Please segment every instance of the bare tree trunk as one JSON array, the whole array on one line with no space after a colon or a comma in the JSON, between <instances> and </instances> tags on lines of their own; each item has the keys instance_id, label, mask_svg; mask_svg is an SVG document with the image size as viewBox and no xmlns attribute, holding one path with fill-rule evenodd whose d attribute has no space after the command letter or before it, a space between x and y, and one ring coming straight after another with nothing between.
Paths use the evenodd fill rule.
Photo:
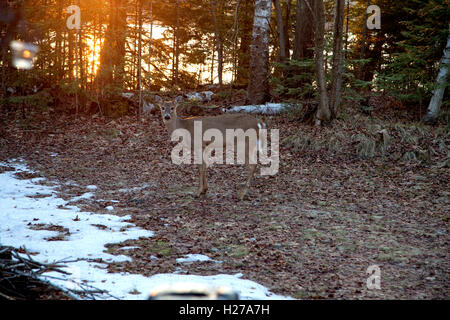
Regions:
<instances>
[{"instance_id":1,"label":"bare tree trunk","mask_svg":"<svg viewBox=\"0 0 450 320\"><path fill-rule=\"evenodd\" d=\"M234 84L237 78L237 74L238 70L237 66L238 60L237 48L238 44L238 32L239 28L238 21L240 4L241 0L237 0L235 8L234 18L233 25L233 33L232 44L233 52L232 50L233 68L232 83Z\"/></svg>"},{"instance_id":2,"label":"bare tree trunk","mask_svg":"<svg viewBox=\"0 0 450 320\"><path fill-rule=\"evenodd\" d=\"M316 0L314 4L314 12L315 38L314 36L315 44L315 58L316 72L317 84L319 92L318 96L319 100L318 109L316 115L316 125L320 125L324 122L331 120L331 115L328 97L325 74L324 65L324 58L323 54L324 48L324 34L325 18L324 14L325 10L323 0Z\"/></svg>"},{"instance_id":3,"label":"bare tree trunk","mask_svg":"<svg viewBox=\"0 0 450 320\"><path fill-rule=\"evenodd\" d=\"M346 53L348 49L349 31L349 27L350 9L350 0L345 0L347 1L347 5L346 22L346 29L345 46L345 51Z\"/></svg>"},{"instance_id":4,"label":"bare tree trunk","mask_svg":"<svg viewBox=\"0 0 450 320\"><path fill-rule=\"evenodd\" d=\"M130 74L131 72L131 83L135 86L134 89L137 89L137 69L138 47L138 39L139 27L137 21L138 17L139 5L139 0L135 1L135 22L133 30L133 37L134 35L133 42L134 40L133 49L134 51L132 55L132 59Z\"/></svg>"},{"instance_id":5,"label":"bare tree trunk","mask_svg":"<svg viewBox=\"0 0 450 320\"><path fill-rule=\"evenodd\" d=\"M289 34L290 26L289 21L290 23L291 5L292 1L291 0L287 0L285 6L284 28L285 32L285 39L286 51L285 55L288 60L290 57L290 50L291 46L290 45L290 41Z\"/></svg>"},{"instance_id":6,"label":"bare tree trunk","mask_svg":"<svg viewBox=\"0 0 450 320\"><path fill-rule=\"evenodd\" d=\"M138 117L141 115L142 103L142 29L143 25L142 8L143 4L142 3L143 0L139 0L138 3L138 29L139 27L138 34L138 62L137 71L138 83L139 97L139 101L137 113Z\"/></svg>"},{"instance_id":7,"label":"bare tree trunk","mask_svg":"<svg viewBox=\"0 0 450 320\"><path fill-rule=\"evenodd\" d=\"M215 63L214 65L215 59L215 44L212 49L211 66L211 70L210 68L211 73L210 76L210 80L211 84L214 84L214 67Z\"/></svg>"},{"instance_id":8,"label":"bare tree trunk","mask_svg":"<svg viewBox=\"0 0 450 320\"><path fill-rule=\"evenodd\" d=\"M102 88L106 85L114 83L120 87L123 85L125 50L126 30L126 12L123 6L123 0L110 0L110 13L109 22L100 56L100 66L98 74L97 72L98 87Z\"/></svg>"},{"instance_id":9,"label":"bare tree trunk","mask_svg":"<svg viewBox=\"0 0 450 320\"><path fill-rule=\"evenodd\" d=\"M63 38L62 49L62 77L60 78L64 79L66 74L66 54L67 50L66 49L68 44L68 40L69 32L63 32L62 34ZM70 65L70 62L69 60L69 64ZM71 67L69 66L69 68Z\"/></svg>"},{"instance_id":10,"label":"bare tree trunk","mask_svg":"<svg viewBox=\"0 0 450 320\"><path fill-rule=\"evenodd\" d=\"M426 116L424 118L424 122L432 122L438 117L443 98L445 91L445 84L449 76L449 69L448 65L450 62L450 23L449 25L449 34L446 46L444 50L444 54L441 61L441 67L438 74L436 82L437 87L434 91L433 96L430 102Z\"/></svg>"},{"instance_id":11,"label":"bare tree trunk","mask_svg":"<svg viewBox=\"0 0 450 320\"><path fill-rule=\"evenodd\" d=\"M96 21L94 20L93 30L92 33L92 39L94 46L93 50L92 51L92 56L91 65L89 66L90 70L90 90L93 91L94 89L94 81L95 65L96 61L95 60L95 56L97 37L97 24L95 23Z\"/></svg>"},{"instance_id":12,"label":"bare tree trunk","mask_svg":"<svg viewBox=\"0 0 450 320\"><path fill-rule=\"evenodd\" d=\"M287 59L286 54L286 35L282 12L280 2L280 0L273 0L275 8L278 35L279 49L279 58L280 62L284 62Z\"/></svg>"},{"instance_id":13,"label":"bare tree trunk","mask_svg":"<svg viewBox=\"0 0 450 320\"><path fill-rule=\"evenodd\" d=\"M151 74L151 66L153 54L153 27L154 23L153 14L153 0L150 0L150 32L149 51L149 61L148 66L149 64L148 71L148 87L150 91L152 87L151 82L152 79Z\"/></svg>"},{"instance_id":14,"label":"bare tree trunk","mask_svg":"<svg viewBox=\"0 0 450 320\"><path fill-rule=\"evenodd\" d=\"M62 0L58 0L57 3L57 19L58 23L56 28L55 45L55 71L54 69L55 75L55 80L57 81L61 80L62 70L62 59L63 59L61 55L62 37L62 31L60 25L62 21L62 19L63 5Z\"/></svg>"},{"instance_id":15,"label":"bare tree trunk","mask_svg":"<svg viewBox=\"0 0 450 320\"><path fill-rule=\"evenodd\" d=\"M368 16L367 9L370 5L370 0L367 0L367 4L366 9L364 14L363 29L361 44L360 57L360 59L364 59L365 55L366 40L367 34L367 22ZM363 70L364 64L361 62L359 66L358 75L358 79L362 80L363 74Z\"/></svg>"},{"instance_id":16,"label":"bare tree trunk","mask_svg":"<svg viewBox=\"0 0 450 320\"><path fill-rule=\"evenodd\" d=\"M332 82L330 100L330 106L333 118L335 118L341 101L342 80L343 68L343 28L344 24L345 4L345 0L335 0L335 9L334 32L333 57L332 68L333 66L332 77Z\"/></svg>"},{"instance_id":17,"label":"bare tree trunk","mask_svg":"<svg viewBox=\"0 0 450 320\"><path fill-rule=\"evenodd\" d=\"M177 51L176 48L177 44L176 43L177 41L176 36L177 32L175 27L173 30L173 37L172 54L172 86L174 86L176 81L175 78L175 69L176 61L175 63L176 51Z\"/></svg>"},{"instance_id":18,"label":"bare tree trunk","mask_svg":"<svg viewBox=\"0 0 450 320\"><path fill-rule=\"evenodd\" d=\"M296 24L294 41L293 56L294 60L301 60L305 58L313 58L313 51L310 49L314 47L313 24L313 13L312 9L314 5L315 0L297 0L296 17Z\"/></svg>"},{"instance_id":19,"label":"bare tree trunk","mask_svg":"<svg viewBox=\"0 0 450 320\"><path fill-rule=\"evenodd\" d=\"M179 76L179 40L180 14L180 5L179 0L176 0L176 20L175 49L175 64L174 71L175 69L174 76L174 83L177 87L178 86Z\"/></svg>"},{"instance_id":20,"label":"bare tree trunk","mask_svg":"<svg viewBox=\"0 0 450 320\"><path fill-rule=\"evenodd\" d=\"M251 50L250 73L250 79L248 87L248 102L252 104L262 104L268 101L270 97L269 76L269 61L270 21L272 9L271 2L270 0L255 0L255 13L254 18Z\"/></svg>"},{"instance_id":21,"label":"bare tree trunk","mask_svg":"<svg viewBox=\"0 0 450 320\"><path fill-rule=\"evenodd\" d=\"M248 86L249 79L250 59L250 47L252 39L252 26L254 11L254 5L253 1L245 0L242 4L242 10L240 10L239 34L240 38L240 44L238 52L238 63L236 81L237 85Z\"/></svg>"},{"instance_id":22,"label":"bare tree trunk","mask_svg":"<svg viewBox=\"0 0 450 320\"><path fill-rule=\"evenodd\" d=\"M215 0L211 0L210 3L211 11L213 20L215 37L216 46L215 46L217 51L218 57L218 72L219 86L220 90L222 90L223 82L223 43L218 24L217 20L216 9L216 5Z\"/></svg>"},{"instance_id":23,"label":"bare tree trunk","mask_svg":"<svg viewBox=\"0 0 450 320\"><path fill-rule=\"evenodd\" d=\"M127 29L127 25L126 18L127 20L127 15L125 7L125 0L117 0L116 9L116 22L115 49L116 52L114 56L114 81L117 86L123 87L124 78L125 72L124 68L125 66L125 59L126 49L125 49Z\"/></svg>"},{"instance_id":24,"label":"bare tree trunk","mask_svg":"<svg viewBox=\"0 0 450 320\"><path fill-rule=\"evenodd\" d=\"M81 89L84 90L86 89L86 84L87 80L86 79L87 71L85 67L86 67L86 63L84 57L84 50L85 44L83 40L83 33L84 33L82 29L81 28L78 36L79 38L79 48L78 46L79 52L79 61L80 83Z\"/></svg>"},{"instance_id":25,"label":"bare tree trunk","mask_svg":"<svg viewBox=\"0 0 450 320\"><path fill-rule=\"evenodd\" d=\"M69 81L72 81L74 78L73 74L74 60L74 31L70 30L68 32L68 59Z\"/></svg>"}]
</instances>

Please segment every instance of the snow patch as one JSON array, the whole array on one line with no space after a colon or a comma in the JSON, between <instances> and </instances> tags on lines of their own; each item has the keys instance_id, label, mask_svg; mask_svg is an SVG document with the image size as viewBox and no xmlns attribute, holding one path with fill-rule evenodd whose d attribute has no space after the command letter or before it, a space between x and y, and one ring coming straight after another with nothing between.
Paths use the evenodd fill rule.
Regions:
<instances>
[{"instance_id":1,"label":"snow patch","mask_svg":"<svg viewBox=\"0 0 450 320\"><path fill-rule=\"evenodd\" d=\"M134 97L134 93L121 93L121 96L127 99L130 99Z\"/></svg>"},{"instance_id":2,"label":"snow patch","mask_svg":"<svg viewBox=\"0 0 450 320\"><path fill-rule=\"evenodd\" d=\"M154 110L156 109L155 105L143 99L142 110L144 114L146 114L150 113Z\"/></svg>"},{"instance_id":3,"label":"snow patch","mask_svg":"<svg viewBox=\"0 0 450 320\"><path fill-rule=\"evenodd\" d=\"M213 287L229 286L236 291L241 299L291 299L287 297L273 294L266 288L250 280L241 279L242 274L228 275L221 274L212 276L174 274L157 274L150 277L123 272L119 273L109 273L106 263L132 261L128 256L109 254L105 246L109 243L120 243L130 239L137 239L141 237L152 237L154 232L141 229L128 222L130 216L117 216L109 214L96 214L88 212L81 212L79 208L66 205L69 202L57 197L53 187L35 184L42 179L16 179L15 172L31 172L22 161L17 162L1 163L16 170L0 173L0 245L16 247L24 247L30 252L36 253L32 258L45 264L63 260L65 267L60 268L70 274L48 272L42 275L42 279L50 282L66 290L95 288L105 292L86 298L107 299L146 299L153 288L163 285L184 282L191 282ZM36 223L61 226L69 231L61 240L48 241L44 239L58 235L58 231L29 229ZM211 261L209 257L201 255L188 255L183 259L199 261ZM50 197L26 197L31 194L50 194ZM93 193L86 193L78 198L91 198ZM97 228L98 224L107 228Z\"/></svg>"},{"instance_id":4,"label":"snow patch","mask_svg":"<svg viewBox=\"0 0 450 320\"><path fill-rule=\"evenodd\" d=\"M94 195L94 194L90 192L86 192L88 193L85 193L79 196L72 198L71 201L74 202L85 199L89 199L95 196Z\"/></svg>"},{"instance_id":5,"label":"snow patch","mask_svg":"<svg viewBox=\"0 0 450 320\"><path fill-rule=\"evenodd\" d=\"M232 113L236 113L241 112L257 114L278 114L284 111L286 111L284 110L290 106L286 104L276 103L267 103L264 105L255 105L239 106L235 106L228 109L223 108L222 110L223 112Z\"/></svg>"},{"instance_id":6,"label":"snow patch","mask_svg":"<svg viewBox=\"0 0 450 320\"><path fill-rule=\"evenodd\" d=\"M214 94L212 91L204 91L202 92L196 92L186 93L185 95L189 101L198 101L202 102L207 101L211 101Z\"/></svg>"},{"instance_id":7,"label":"snow patch","mask_svg":"<svg viewBox=\"0 0 450 320\"><path fill-rule=\"evenodd\" d=\"M126 246L119 248L122 250L131 250L139 248L140 247L134 246Z\"/></svg>"},{"instance_id":8,"label":"snow patch","mask_svg":"<svg viewBox=\"0 0 450 320\"><path fill-rule=\"evenodd\" d=\"M199 262L204 262L209 261L216 262L220 263L221 261L212 260L211 258L205 255L199 254L188 254L183 258L178 258L175 260L179 263Z\"/></svg>"}]
</instances>

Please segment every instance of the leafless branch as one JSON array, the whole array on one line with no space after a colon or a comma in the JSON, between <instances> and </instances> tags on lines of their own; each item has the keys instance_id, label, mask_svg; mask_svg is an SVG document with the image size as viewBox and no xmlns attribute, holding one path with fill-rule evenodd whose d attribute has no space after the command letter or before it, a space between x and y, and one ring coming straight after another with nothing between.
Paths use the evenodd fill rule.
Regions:
<instances>
[{"instance_id":1,"label":"leafless branch","mask_svg":"<svg viewBox=\"0 0 450 320\"><path fill-rule=\"evenodd\" d=\"M45 263L39 262L33 259L30 254L25 248L21 248L19 253L16 249L10 247L0 247L0 289L6 285L11 288L8 293L0 292L0 297L10 300L24 297L17 287L14 283L18 281L24 283L42 283L54 288L65 293L74 299L80 299L85 298L94 300L100 298L109 297L115 299L119 299L106 291L82 282L77 283L70 279L63 277L57 277L53 275L45 275L45 273L54 272L65 275L70 275L70 273L61 269L67 267L67 263L80 261L85 259L78 259L70 260L67 258L51 263ZM59 287L48 279L55 279L74 283L76 288L71 288ZM10 290L16 291L12 297Z\"/></svg>"}]
</instances>

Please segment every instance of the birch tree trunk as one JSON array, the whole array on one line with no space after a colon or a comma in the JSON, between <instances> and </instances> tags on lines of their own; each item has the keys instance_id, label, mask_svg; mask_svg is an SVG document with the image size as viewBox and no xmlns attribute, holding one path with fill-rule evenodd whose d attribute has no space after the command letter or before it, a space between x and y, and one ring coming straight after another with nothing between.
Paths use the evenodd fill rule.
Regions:
<instances>
[{"instance_id":1,"label":"birch tree trunk","mask_svg":"<svg viewBox=\"0 0 450 320\"><path fill-rule=\"evenodd\" d=\"M314 39L315 45L315 60L317 84L319 92L318 96L319 100L318 109L316 115L316 125L320 125L323 123L321 122L330 121L331 115L327 90L325 73L324 66L324 35L325 19L324 12L325 12L323 0L316 0L314 4L314 15L315 35Z\"/></svg>"},{"instance_id":2,"label":"birch tree trunk","mask_svg":"<svg viewBox=\"0 0 450 320\"><path fill-rule=\"evenodd\" d=\"M343 30L344 24L345 4L345 0L335 0L335 9L334 32L333 57L332 68L333 66L332 75L332 85L331 87L330 106L333 119L336 116L341 100L342 80L343 68Z\"/></svg>"},{"instance_id":3,"label":"birch tree trunk","mask_svg":"<svg viewBox=\"0 0 450 320\"><path fill-rule=\"evenodd\" d=\"M255 0L255 11L252 38L252 42L250 50L251 54L250 69L250 78L248 88L248 103L253 104L263 104L268 101L270 97L269 86L269 51L270 21L272 9L271 0Z\"/></svg>"},{"instance_id":4,"label":"birch tree trunk","mask_svg":"<svg viewBox=\"0 0 450 320\"><path fill-rule=\"evenodd\" d=\"M426 116L424 118L424 122L433 122L437 117L439 115L440 109L445 91L445 84L449 76L450 51L450 23L449 26L449 34L446 46L441 62L441 67L438 74L436 82L438 87L434 91L433 96L430 102Z\"/></svg>"}]
</instances>

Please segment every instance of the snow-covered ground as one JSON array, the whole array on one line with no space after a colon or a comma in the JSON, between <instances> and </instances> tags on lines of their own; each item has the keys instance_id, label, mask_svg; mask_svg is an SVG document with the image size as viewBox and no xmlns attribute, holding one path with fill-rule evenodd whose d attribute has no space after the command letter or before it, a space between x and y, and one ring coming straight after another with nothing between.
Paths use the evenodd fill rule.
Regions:
<instances>
[{"instance_id":1,"label":"snow-covered ground","mask_svg":"<svg viewBox=\"0 0 450 320\"><path fill-rule=\"evenodd\" d=\"M67 205L68 201L58 197L54 187L38 184L44 178L24 179L16 179L15 172L31 172L24 161L18 160L0 164L15 169L0 173L0 244L5 246L24 247L30 252L35 253L33 259L46 263L64 261L64 270L71 274L67 275L56 272L43 273L43 279L75 294L78 288L95 288L107 292L107 294L96 294L97 299L146 299L153 288L166 284L183 283L194 283L211 287L227 286L238 292L241 299L284 299L289 298L271 293L268 289L250 280L242 279L242 274L229 275L221 274L210 276L171 274L157 274L150 277L126 273L107 273L107 262L118 262L130 260L128 256L108 254L105 245L109 243L119 243L129 239L136 239L140 237L153 237L153 232L139 228L128 222L129 216L118 216L110 214L98 214L87 212L81 212L79 208ZM192 254L178 259L178 263L197 261L221 263L203 255ZM70 200L92 198L96 186L88 186L85 194ZM44 230L48 227L54 229L58 226L56 231ZM115 209L111 207L111 212Z\"/></svg>"}]
</instances>

